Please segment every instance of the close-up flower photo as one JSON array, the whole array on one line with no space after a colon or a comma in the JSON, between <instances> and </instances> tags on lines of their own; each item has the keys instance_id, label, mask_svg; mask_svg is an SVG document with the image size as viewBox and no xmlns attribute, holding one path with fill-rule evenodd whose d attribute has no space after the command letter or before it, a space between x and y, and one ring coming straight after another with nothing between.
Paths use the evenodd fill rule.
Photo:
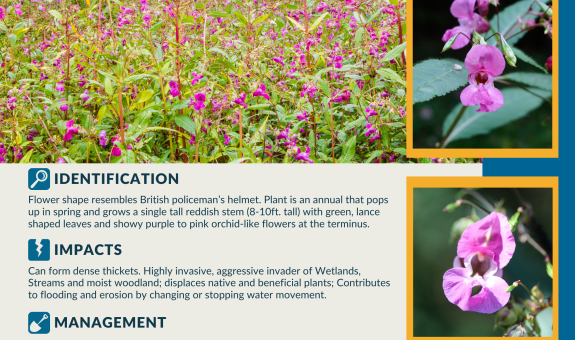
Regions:
<instances>
[{"instance_id":1,"label":"close-up flower photo","mask_svg":"<svg viewBox=\"0 0 575 340\"><path fill-rule=\"evenodd\" d=\"M437 336L468 336L547 337L553 335L553 193L551 188L415 188L413 192L413 333L415 337Z\"/></svg>"},{"instance_id":2,"label":"close-up flower photo","mask_svg":"<svg viewBox=\"0 0 575 340\"><path fill-rule=\"evenodd\" d=\"M553 147L554 101L554 73L558 69L553 67L554 33L553 16L557 9L550 0L443 0L437 1L413 0L413 147L423 149L445 148L454 149L549 149Z\"/></svg>"}]
</instances>

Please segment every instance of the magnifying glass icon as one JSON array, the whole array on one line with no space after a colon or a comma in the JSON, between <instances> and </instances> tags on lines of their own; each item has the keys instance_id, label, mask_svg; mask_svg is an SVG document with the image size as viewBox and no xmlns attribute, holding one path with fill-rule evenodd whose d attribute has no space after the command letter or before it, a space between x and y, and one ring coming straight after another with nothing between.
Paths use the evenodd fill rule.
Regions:
<instances>
[{"instance_id":1,"label":"magnifying glass icon","mask_svg":"<svg viewBox=\"0 0 575 340\"><path fill-rule=\"evenodd\" d=\"M29 187L32 189L35 187L38 182L43 182L47 180L48 179L48 175L46 171L44 170L39 170L36 174L36 181Z\"/></svg>"}]
</instances>

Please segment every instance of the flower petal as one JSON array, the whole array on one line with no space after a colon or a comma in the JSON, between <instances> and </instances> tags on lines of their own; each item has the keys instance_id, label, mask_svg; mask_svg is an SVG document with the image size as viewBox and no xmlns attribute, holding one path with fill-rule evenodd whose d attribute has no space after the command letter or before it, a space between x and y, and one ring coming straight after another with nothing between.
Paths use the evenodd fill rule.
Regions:
<instances>
[{"instance_id":1,"label":"flower petal","mask_svg":"<svg viewBox=\"0 0 575 340\"><path fill-rule=\"evenodd\" d=\"M470 73L474 73L479 71L484 70L491 74L493 77L501 75L505 68L505 60L502 53L496 47L492 46L476 45L471 48L466 57L465 62L465 66Z\"/></svg>"},{"instance_id":2,"label":"flower petal","mask_svg":"<svg viewBox=\"0 0 575 340\"><path fill-rule=\"evenodd\" d=\"M479 90L479 86L477 85L471 84L465 88L461 93L460 95L460 99L463 105L466 106L475 106L479 104L478 97L477 99L477 94Z\"/></svg>"},{"instance_id":3,"label":"flower petal","mask_svg":"<svg viewBox=\"0 0 575 340\"><path fill-rule=\"evenodd\" d=\"M452 4L450 8L451 13L454 17L459 18L471 18L474 12L474 8L475 6L476 0L455 0Z\"/></svg>"},{"instance_id":4,"label":"flower petal","mask_svg":"<svg viewBox=\"0 0 575 340\"><path fill-rule=\"evenodd\" d=\"M483 250L492 252L494 260L498 268L503 268L508 264L515 250L515 241L509 224L506 217L500 213L494 212L468 227L463 233L458 244L457 253L459 257L464 258L478 251Z\"/></svg>"},{"instance_id":5,"label":"flower petal","mask_svg":"<svg viewBox=\"0 0 575 340\"><path fill-rule=\"evenodd\" d=\"M496 88L492 86L484 86L484 90L482 92L485 96L489 97L489 104L487 101L484 103L482 102L480 107L476 112L492 112L497 110L503 106L504 102L504 98L502 93Z\"/></svg>"},{"instance_id":6,"label":"flower petal","mask_svg":"<svg viewBox=\"0 0 575 340\"><path fill-rule=\"evenodd\" d=\"M501 278L493 275L486 280L480 279L477 281L482 285L482 289L478 294L473 296L469 299L468 310L480 313L490 314L496 312L508 303L510 298L510 293L507 292L508 284Z\"/></svg>"},{"instance_id":7,"label":"flower petal","mask_svg":"<svg viewBox=\"0 0 575 340\"><path fill-rule=\"evenodd\" d=\"M486 32L489 31L490 27L491 27L489 23L485 18L480 15L476 13L474 13L472 17L472 21L471 24L475 31L476 31L481 34Z\"/></svg>"},{"instance_id":8,"label":"flower petal","mask_svg":"<svg viewBox=\"0 0 575 340\"><path fill-rule=\"evenodd\" d=\"M469 300L471 296L473 287L475 284L476 280L469 277L467 269L463 268L453 268L446 272L443 277L443 287L444 293L448 300L465 311L469 310Z\"/></svg>"}]
</instances>

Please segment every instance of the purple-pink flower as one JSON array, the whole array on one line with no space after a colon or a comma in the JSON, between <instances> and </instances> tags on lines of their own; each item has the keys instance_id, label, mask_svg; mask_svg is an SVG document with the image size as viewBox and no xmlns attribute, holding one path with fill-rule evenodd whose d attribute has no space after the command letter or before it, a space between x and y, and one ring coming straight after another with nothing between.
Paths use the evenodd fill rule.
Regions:
<instances>
[{"instance_id":1,"label":"purple-pink flower","mask_svg":"<svg viewBox=\"0 0 575 340\"><path fill-rule=\"evenodd\" d=\"M474 30L481 34L489 31L490 27L489 23L480 15L474 12L476 0L454 0L450 9L452 15L458 19L460 25L446 31L442 39L445 43L446 42L458 33L462 33L456 39L451 48L454 49L459 49L465 46L470 42L470 38Z\"/></svg>"},{"instance_id":2,"label":"purple-pink flower","mask_svg":"<svg viewBox=\"0 0 575 340\"><path fill-rule=\"evenodd\" d=\"M502 53L494 46L477 45L472 48L467 55L465 62L465 66L470 73L468 79L470 85L463 90L460 96L461 101L464 106L472 106L481 105L477 112L490 112L498 110L504 104L504 98L501 92L494 87L494 77L501 75L505 67L505 60Z\"/></svg>"},{"instance_id":3,"label":"purple-pink flower","mask_svg":"<svg viewBox=\"0 0 575 340\"><path fill-rule=\"evenodd\" d=\"M262 83L256 90L255 92L254 90L253 96L263 96L265 99L270 100L269 94L265 93L266 89L265 85Z\"/></svg>"},{"instance_id":4,"label":"purple-pink flower","mask_svg":"<svg viewBox=\"0 0 575 340\"><path fill-rule=\"evenodd\" d=\"M65 104L60 105L60 107L59 107L62 112L66 112L69 108L69 106L68 105L64 103ZM58 102L67 101L65 100L67 99L63 98L57 101L60 101Z\"/></svg>"},{"instance_id":5,"label":"purple-pink flower","mask_svg":"<svg viewBox=\"0 0 575 340\"><path fill-rule=\"evenodd\" d=\"M515 250L515 240L506 216L500 213L494 212L468 227L463 233L457 247L457 256L454 261L453 268L445 273L443 279L443 289L448 300L459 307L464 311L471 311L488 314L494 313L507 304L510 298L510 293L506 291L509 285L502 279L502 268L508 264ZM481 291L477 294L472 296L473 286L482 286Z\"/></svg>"},{"instance_id":6,"label":"purple-pink flower","mask_svg":"<svg viewBox=\"0 0 575 340\"><path fill-rule=\"evenodd\" d=\"M111 151L111 155L115 157L118 157L122 155L122 151L120 148L116 146L115 141L119 139L119 137L118 136L114 136L111 141L113 145L113 147Z\"/></svg>"},{"instance_id":7,"label":"purple-pink flower","mask_svg":"<svg viewBox=\"0 0 575 340\"><path fill-rule=\"evenodd\" d=\"M103 147L105 147L108 141L108 138L106 137L107 133L105 130L101 130L99 134L99 144Z\"/></svg>"},{"instance_id":8,"label":"purple-pink flower","mask_svg":"<svg viewBox=\"0 0 575 340\"><path fill-rule=\"evenodd\" d=\"M201 92L195 94L193 98L190 99L190 104L187 106L189 107L193 105L193 106L196 111L200 111L205 108L205 104L204 103L206 99L206 97L205 93ZM197 101L193 102L193 100L194 99Z\"/></svg>"},{"instance_id":9,"label":"purple-pink flower","mask_svg":"<svg viewBox=\"0 0 575 340\"><path fill-rule=\"evenodd\" d=\"M169 92L172 97L176 97L180 94L178 82L177 84L175 81L171 80L169 83L170 90Z\"/></svg>"},{"instance_id":10,"label":"purple-pink flower","mask_svg":"<svg viewBox=\"0 0 575 340\"><path fill-rule=\"evenodd\" d=\"M66 122L66 125L67 131L64 136L63 139L65 141L71 140L75 134L79 133L78 132L77 128L74 127L74 120L69 120L71 121Z\"/></svg>"},{"instance_id":11,"label":"purple-pink flower","mask_svg":"<svg viewBox=\"0 0 575 340\"><path fill-rule=\"evenodd\" d=\"M245 93L241 93L239 97L233 100L233 102L239 105L241 105L245 108L247 108L247 105L245 103L246 94Z\"/></svg>"},{"instance_id":12,"label":"purple-pink flower","mask_svg":"<svg viewBox=\"0 0 575 340\"><path fill-rule=\"evenodd\" d=\"M309 146L306 146L306 151L302 151L301 148L298 148L298 154L297 154L295 159L297 160L301 160L310 163L315 163L309 157L310 153L310 149Z\"/></svg>"}]
</instances>

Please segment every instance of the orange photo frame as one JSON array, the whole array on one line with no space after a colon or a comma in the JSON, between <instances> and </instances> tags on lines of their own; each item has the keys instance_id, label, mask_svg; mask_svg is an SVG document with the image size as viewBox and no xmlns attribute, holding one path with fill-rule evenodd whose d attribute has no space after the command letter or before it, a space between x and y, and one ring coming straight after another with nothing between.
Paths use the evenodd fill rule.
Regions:
<instances>
[{"instance_id":1,"label":"orange photo frame","mask_svg":"<svg viewBox=\"0 0 575 340\"><path fill-rule=\"evenodd\" d=\"M553 17L553 51L552 49L553 63L552 82L553 86L552 107L552 147L543 149L463 149L413 148L413 116L414 112L413 107L413 93L412 89L413 81L413 68L414 64L413 57L413 0L407 0L406 10L407 38L406 60L407 64L407 80L406 109L407 113L406 120L407 128L406 155L410 158L559 158L559 152L558 144L559 140L558 116L559 106L559 38L559 16L558 14L559 0L553 0L553 7L555 14Z\"/></svg>"},{"instance_id":2,"label":"orange photo frame","mask_svg":"<svg viewBox=\"0 0 575 340\"><path fill-rule=\"evenodd\" d=\"M413 194L414 188L463 188L467 187L478 188L551 188L553 192L553 269L553 336L545 338L558 340L559 328L559 290L558 279L559 257L558 244L559 237L558 220L559 216L558 201L558 194L559 182L558 177L407 177L407 226L407 250L406 254L407 264L407 299L406 340L413 340L417 339L436 340L447 339L452 340L463 339L486 340L491 339L495 337L414 337L414 304L413 295L414 291L413 280L414 259L413 254L413 213Z\"/></svg>"}]
</instances>

